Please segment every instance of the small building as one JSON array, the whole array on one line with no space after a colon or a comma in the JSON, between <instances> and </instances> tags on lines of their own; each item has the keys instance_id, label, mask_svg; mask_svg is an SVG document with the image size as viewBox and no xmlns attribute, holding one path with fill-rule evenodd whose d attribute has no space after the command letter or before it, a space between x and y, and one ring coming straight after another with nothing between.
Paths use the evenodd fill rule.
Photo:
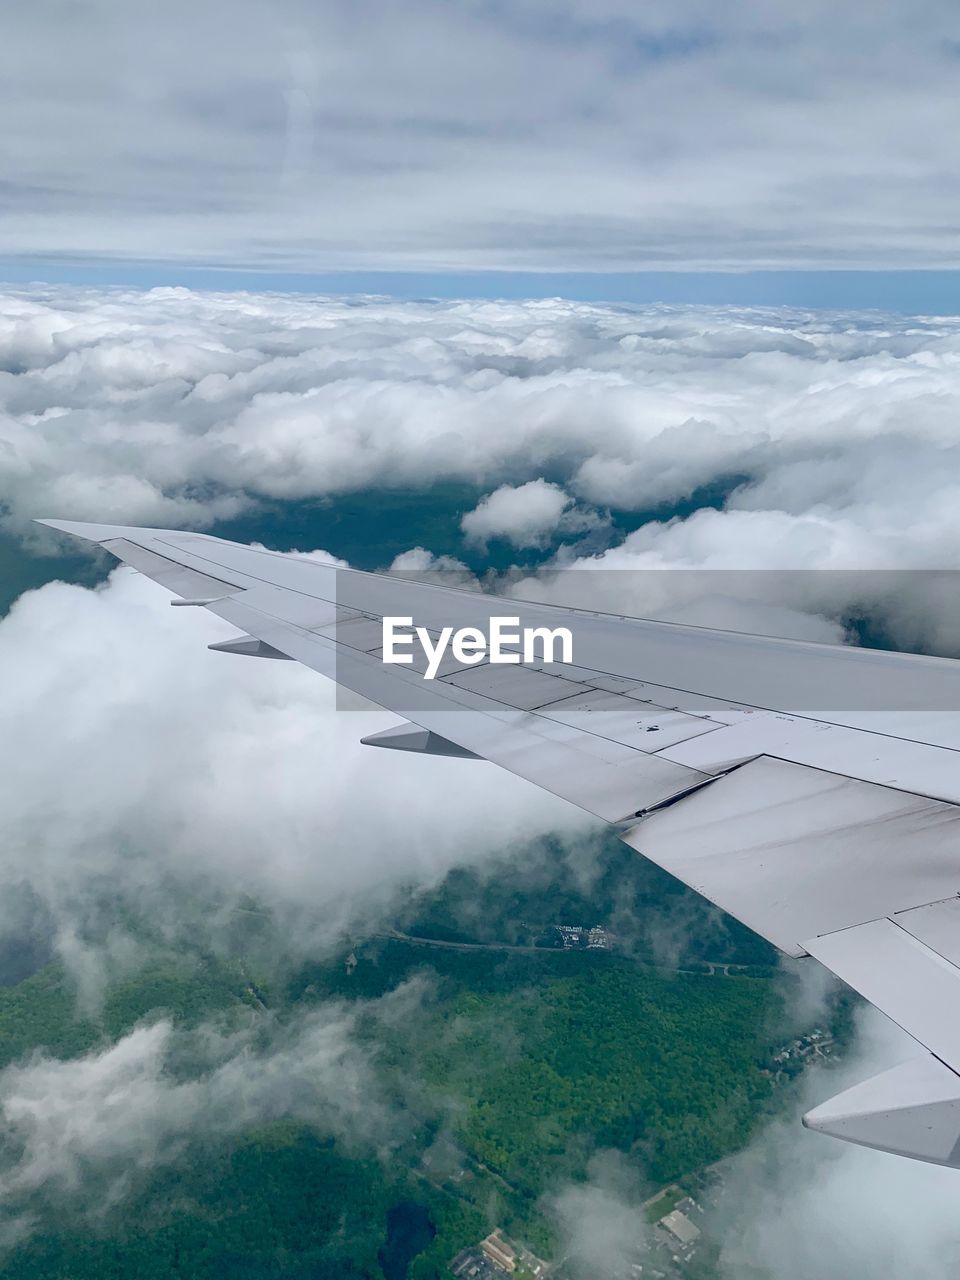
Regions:
<instances>
[{"instance_id":1,"label":"small building","mask_svg":"<svg viewBox=\"0 0 960 1280\"><path fill-rule=\"evenodd\" d=\"M511 1274L516 1268L516 1254L513 1248L500 1236L499 1231L494 1231L481 1242L481 1248L486 1257L502 1270Z\"/></svg>"},{"instance_id":2,"label":"small building","mask_svg":"<svg viewBox=\"0 0 960 1280\"><path fill-rule=\"evenodd\" d=\"M570 949L581 946L584 932L583 926L556 925L555 927L560 937L562 943L563 949Z\"/></svg>"},{"instance_id":3,"label":"small building","mask_svg":"<svg viewBox=\"0 0 960 1280\"><path fill-rule=\"evenodd\" d=\"M701 1233L699 1228L682 1212L678 1209L674 1209L660 1220L660 1225L664 1228L685 1248L690 1248L697 1240Z\"/></svg>"},{"instance_id":4,"label":"small building","mask_svg":"<svg viewBox=\"0 0 960 1280\"><path fill-rule=\"evenodd\" d=\"M503 1273L499 1268L494 1266L488 1258L477 1248L462 1250L449 1264L449 1270L460 1280L498 1280Z\"/></svg>"}]
</instances>

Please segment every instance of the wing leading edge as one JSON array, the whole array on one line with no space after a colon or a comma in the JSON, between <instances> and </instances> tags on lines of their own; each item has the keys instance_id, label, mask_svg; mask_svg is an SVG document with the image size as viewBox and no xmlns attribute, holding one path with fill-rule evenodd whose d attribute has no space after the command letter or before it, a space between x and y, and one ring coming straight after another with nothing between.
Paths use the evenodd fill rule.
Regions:
<instances>
[{"instance_id":1,"label":"wing leading edge","mask_svg":"<svg viewBox=\"0 0 960 1280\"><path fill-rule=\"evenodd\" d=\"M295 659L399 715L408 723L369 738L371 745L424 753L485 758L617 825L622 839L789 954L815 957L905 1029L927 1053L830 1100L803 1118L807 1126L864 1145L960 1168L960 714L960 662L770 639L508 600L500 603L527 626L576 620L577 664L541 663L535 667L445 664L432 682L416 669L383 664L381 619L388 614L411 616L428 628L471 624L490 613L492 597L384 575L359 573L192 533L57 521L40 522L99 544L175 594L180 604L205 608L236 626L242 634L213 648L253 656Z\"/></svg>"}]
</instances>

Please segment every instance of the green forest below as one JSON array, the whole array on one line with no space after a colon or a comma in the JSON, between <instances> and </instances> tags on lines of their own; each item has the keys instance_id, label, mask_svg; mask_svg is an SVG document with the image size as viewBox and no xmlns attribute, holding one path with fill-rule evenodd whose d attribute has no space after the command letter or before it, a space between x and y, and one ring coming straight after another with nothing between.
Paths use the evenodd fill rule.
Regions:
<instances>
[{"instance_id":1,"label":"green forest below","mask_svg":"<svg viewBox=\"0 0 960 1280\"><path fill-rule=\"evenodd\" d=\"M499 1225L548 1258L557 1247L555 1225L544 1205L561 1186L584 1178L592 1154L604 1148L624 1152L651 1190L739 1149L779 1099L769 1063L787 1033L783 979L775 979L770 949L611 839L595 850L592 879L551 842L517 864L516 874L455 872L432 892L412 895L392 926L400 934L345 938L336 954L310 960L286 958L281 928L254 903L236 902L231 927L213 941L194 927L175 946L122 906L115 907L150 959L107 988L96 1016L80 1014L70 975L53 959L0 988L0 1067L41 1051L55 1058L74 1058L115 1041L140 1023L164 1016L181 1028L261 1022L268 1037L331 1004L356 1014L355 1039L402 1124L388 1154L348 1144L304 1123L283 1119L230 1137L188 1139L179 1155L131 1181L123 1201L96 1211L42 1188L14 1206L31 1224L2 1260L6 1280L174 1276L429 1280L443 1275L452 1256ZM560 950L551 944L550 924L617 922L619 950ZM402 1017L382 1016L380 998L400 990L413 992ZM695 971L704 959L748 966L725 977ZM655 938L666 922L674 922L672 969ZM431 944L456 939L486 946L466 951Z\"/></svg>"}]
</instances>

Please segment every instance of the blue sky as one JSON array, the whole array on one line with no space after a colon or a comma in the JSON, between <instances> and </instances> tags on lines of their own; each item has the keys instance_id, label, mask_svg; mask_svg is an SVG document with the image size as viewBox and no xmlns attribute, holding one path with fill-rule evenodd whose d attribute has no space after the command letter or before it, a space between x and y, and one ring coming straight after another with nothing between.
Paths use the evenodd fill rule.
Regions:
<instances>
[{"instance_id":1,"label":"blue sky","mask_svg":"<svg viewBox=\"0 0 960 1280\"><path fill-rule=\"evenodd\" d=\"M818 271L597 273L583 272L375 272L277 273L179 266L175 264L30 262L0 260L0 282L19 285L38 282L143 288L182 286L193 289L377 295L406 299L435 298L492 298L513 299L563 297L571 300L639 304L651 303L786 307L837 310L875 309L910 315L955 315L960 313L960 271Z\"/></svg>"}]
</instances>

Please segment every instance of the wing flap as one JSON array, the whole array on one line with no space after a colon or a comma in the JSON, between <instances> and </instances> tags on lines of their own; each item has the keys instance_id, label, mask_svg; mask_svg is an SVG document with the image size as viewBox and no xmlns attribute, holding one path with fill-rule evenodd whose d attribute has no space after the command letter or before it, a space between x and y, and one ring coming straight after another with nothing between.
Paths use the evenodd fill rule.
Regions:
<instances>
[{"instance_id":1,"label":"wing flap","mask_svg":"<svg viewBox=\"0 0 960 1280\"><path fill-rule=\"evenodd\" d=\"M878 919L855 927L807 940L806 950L953 1069L960 1068L960 970L889 919Z\"/></svg>"},{"instance_id":2,"label":"wing flap","mask_svg":"<svg viewBox=\"0 0 960 1280\"><path fill-rule=\"evenodd\" d=\"M945 901L931 903L925 906L898 913L892 918L895 924L953 965L960 966L960 898L953 897Z\"/></svg>"},{"instance_id":3,"label":"wing flap","mask_svg":"<svg viewBox=\"0 0 960 1280\"><path fill-rule=\"evenodd\" d=\"M853 1142L934 1163L960 1168L960 969L915 934L924 934L955 955L958 951L957 927L960 922L960 901L955 898L806 941L806 950L930 1051L830 1099L803 1117L807 1126Z\"/></svg>"},{"instance_id":4,"label":"wing flap","mask_svg":"<svg viewBox=\"0 0 960 1280\"><path fill-rule=\"evenodd\" d=\"M734 769L712 785L640 821L621 838L790 955L805 954L805 940L950 897L960 891L960 808L938 800L763 756Z\"/></svg>"}]
</instances>

